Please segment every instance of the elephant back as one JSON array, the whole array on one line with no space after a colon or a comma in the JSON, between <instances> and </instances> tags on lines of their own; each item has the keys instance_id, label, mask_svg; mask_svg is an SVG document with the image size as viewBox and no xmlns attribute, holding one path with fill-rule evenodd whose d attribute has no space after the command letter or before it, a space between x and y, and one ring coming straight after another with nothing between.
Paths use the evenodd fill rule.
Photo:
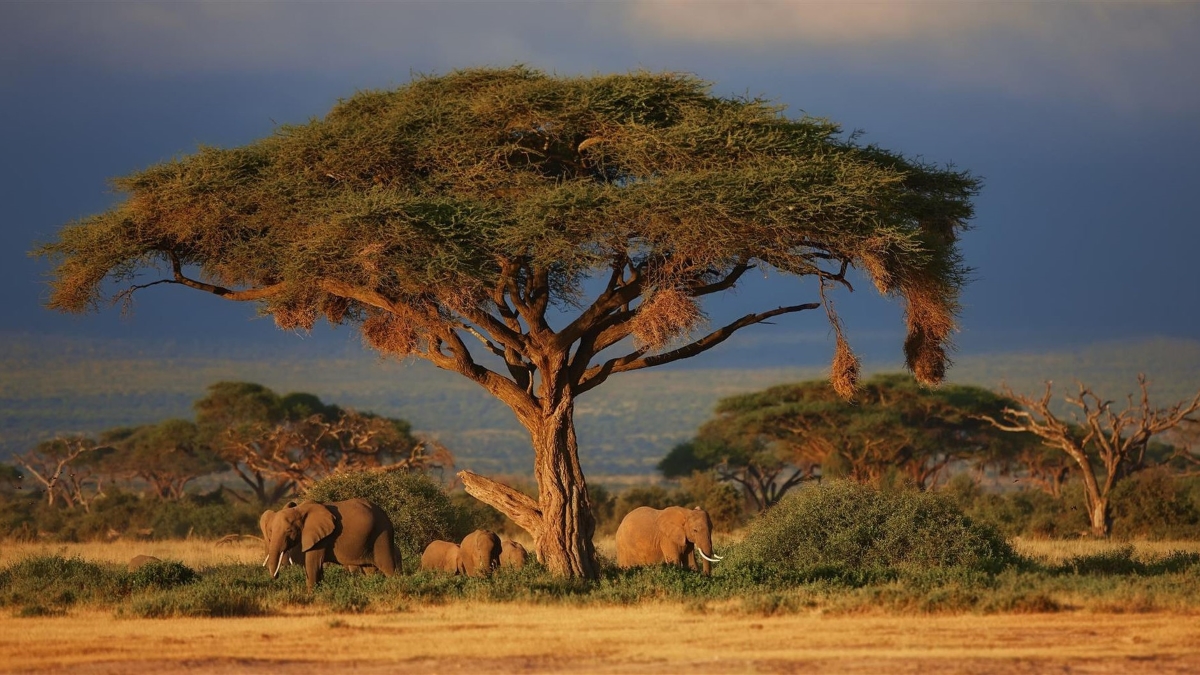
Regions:
<instances>
[{"instance_id":1,"label":"elephant back","mask_svg":"<svg viewBox=\"0 0 1200 675\"><path fill-rule=\"evenodd\" d=\"M460 546L460 554L462 562L463 573L469 576L487 576L499 566L502 547L500 539L496 534L490 531L481 529L471 533L464 538Z\"/></svg>"},{"instance_id":2,"label":"elephant back","mask_svg":"<svg viewBox=\"0 0 1200 675\"><path fill-rule=\"evenodd\" d=\"M435 540L426 547L421 557L420 570L448 572L454 574L460 572L460 553L459 546L451 542L440 540Z\"/></svg>"}]
</instances>

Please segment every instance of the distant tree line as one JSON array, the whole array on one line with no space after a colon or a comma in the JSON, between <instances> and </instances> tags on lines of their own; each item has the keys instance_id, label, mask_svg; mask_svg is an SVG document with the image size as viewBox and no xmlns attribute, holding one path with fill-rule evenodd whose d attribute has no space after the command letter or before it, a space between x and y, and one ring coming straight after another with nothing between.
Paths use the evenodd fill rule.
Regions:
<instances>
[{"instance_id":1,"label":"distant tree line","mask_svg":"<svg viewBox=\"0 0 1200 675\"><path fill-rule=\"evenodd\" d=\"M408 467L422 469L453 466L453 454L435 442L415 437L408 422L327 404L308 392L281 395L260 384L244 382L220 382L210 386L206 396L194 402L195 420L173 419L143 426L108 429L94 436L73 435L47 440L17 458L0 479L9 482L9 490L21 489L39 492L47 505L90 511L94 501L112 490L132 491L164 501L177 501L186 497L186 488L201 478L228 472L240 489L222 487L235 500L266 506L301 492L318 480L335 473L384 466Z\"/></svg>"},{"instance_id":2,"label":"distant tree line","mask_svg":"<svg viewBox=\"0 0 1200 675\"><path fill-rule=\"evenodd\" d=\"M861 384L852 402L841 397L827 380L775 386L763 391L725 398L717 404L714 415L691 439L674 447L657 466L667 479L704 475L737 488L753 511L763 511L778 502L785 493L804 482L825 477L842 477L879 486L905 486L925 490L950 481L952 471L969 476L977 487L987 476L998 486L1037 489L1054 502L1079 501L1085 508L1079 527L1099 537L1113 532L1114 499L1121 496L1128 504L1130 488L1121 485L1146 471L1148 476L1133 482L1173 503L1184 503L1162 481L1181 481L1200 474L1200 456L1192 450L1200 439L1200 396L1163 408L1151 405L1147 381L1139 377L1139 394L1128 396L1123 405L1102 398L1080 383L1078 395L1066 397L1065 407L1077 414L1067 418L1054 410L1049 383L1043 395L1034 397L964 385L920 386L909 374L879 375ZM1196 520L1200 525L1200 507L1197 503Z\"/></svg>"}]
</instances>

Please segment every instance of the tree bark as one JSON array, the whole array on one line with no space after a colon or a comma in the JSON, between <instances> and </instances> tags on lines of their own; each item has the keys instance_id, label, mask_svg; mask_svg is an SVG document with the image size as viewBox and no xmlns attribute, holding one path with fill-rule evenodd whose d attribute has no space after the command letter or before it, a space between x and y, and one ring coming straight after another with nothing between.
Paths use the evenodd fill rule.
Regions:
<instances>
[{"instance_id":1,"label":"tree bark","mask_svg":"<svg viewBox=\"0 0 1200 675\"><path fill-rule=\"evenodd\" d=\"M578 450L573 422L573 398L564 392L553 407L536 416L521 416L520 420L530 433L535 455L535 474L539 492L537 502L507 486L467 471L457 473L468 493L502 512L530 534L534 541L537 559L555 575L591 579L598 578L599 569L592 540L595 526L586 484L578 459Z\"/></svg>"},{"instance_id":2,"label":"tree bark","mask_svg":"<svg viewBox=\"0 0 1200 675\"><path fill-rule=\"evenodd\" d=\"M1089 498L1090 513L1089 513L1091 532L1094 537L1109 538L1111 531L1111 518L1108 497L1093 500Z\"/></svg>"}]
</instances>

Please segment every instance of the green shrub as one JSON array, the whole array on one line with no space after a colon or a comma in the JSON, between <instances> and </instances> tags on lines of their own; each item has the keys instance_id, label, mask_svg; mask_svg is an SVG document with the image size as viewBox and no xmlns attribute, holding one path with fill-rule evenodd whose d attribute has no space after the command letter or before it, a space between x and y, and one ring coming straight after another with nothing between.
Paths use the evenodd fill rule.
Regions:
<instances>
[{"instance_id":1,"label":"green shrub","mask_svg":"<svg viewBox=\"0 0 1200 675\"><path fill-rule=\"evenodd\" d=\"M129 586L126 571L86 561L78 557L65 558L59 555L28 557L0 571L0 606L32 606L63 607L81 603L99 603L115 601L128 593Z\"/></svg>"},{"instance_id":2,"label":"green shrub","mask_svg":"<svg viewBox=\"0 0 1200 675\"><path fill-rule=\"evenodd\" d=\"M1190 497L1188 486L1185 480L1171 474L1164 468L1156 468L1137 473L1117 483L1112 492L1113 537L1125 539L1135 537L1192 539L1200 535L1200 510Z\"/></svg>"},{"instance_id":3,"label":"green shrub","mask_svg":"<svg viewBox=\"0 0 1200 675\"><path fill-rule=\"evenodd\" d=\"M958 567L995 571L1018 560L1015 553L994 528L974 523L947 496L910 491L881 491L849 481L829 481L820 485L794 491L750 524L744 541L730 550L729 568L762 567L770 573L805 574L816 568L865 569Z\"/></svg>"},{"instance_id":4,"label":"green shrub","mask_svg":"<svg viewBox=\"0 0 1200 675\"><path fill-rule=\"evenodd\" d=\"M259 595L252 590L239 587L203 583L193 585L187 589L146 594L134 598L129 611L135 616L146 618L192 617L235 617L263 615L267 613Z\"/></svg>"},{"instance_id":5,"label":"green shrub","mask_svg":"<svg viewBox=\"0 0 1200 675\"><path fill-rule=\"evenodd\" d=\"M317 482L306 491L304 498L319 502L332 502L356 498L363 498L379 506L386 512L394 527L395 541L406 569L414 569L426 545L435 539L458 540L467 533L458 536L459 517L448 496L434 480L425 474L400 470L386 471L377 470L336 474Z\"/></svg>"},{"instance_id":6,"label":"green shrub","mask_svg":"<svg viewBox=\"0 0 1200 675\"><path fill-rule=\"evenodd\" d=\"M147 563L130 573L130 584L135 589L145 589L150 588L167 589L192 583L199 579L199 575L190 568L180 562L174 561L152 561Z\"/></svg>"}]
</instances>

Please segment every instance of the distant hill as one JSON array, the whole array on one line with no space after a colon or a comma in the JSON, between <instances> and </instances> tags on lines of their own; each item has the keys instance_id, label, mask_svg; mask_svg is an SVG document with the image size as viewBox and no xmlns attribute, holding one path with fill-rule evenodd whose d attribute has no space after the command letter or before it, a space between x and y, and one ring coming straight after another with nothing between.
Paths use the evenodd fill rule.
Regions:
<instances>
[{"instance_id":1,"label":"distant hill","mask_svg":"<svg viewBox=\"0 0 1200 675\"><path fill-rule=\"evenodd\" d=\"M352 344L341 347L301 344L285 350L214 345L163 344L10 334L0 336L0 458L24 450L37 441L60 433L85 432L192 415L191 405L211 383L222 380L247 380L264 384L282 393L307 390L327 401L407 419L420 431L432 433L457 453L461 467L488 473L529 473L532 461L528 440L507 409L462 376L440 371L423 361L382 360ZM672 445L689 437L721 397L785 382L822 377L822 366L752 367L711 367L711 361L697 359L695 364L618 375L577 402L577 427L585 471L599 475L647 474ZM951 381L995 388L1005 381L1017 391L1038 392L1044 379L1054 379L1058 392L1070 391L1077 377L1112 399L1134 391L1138 371L1149 374L1154 400L1165 405L1200 390L1200 341L1163 338L1098 344L1070 351L961 355L950 373ZM876 363L867 365L867 373L898 369L898 364Z\"/></svg>"}]
</instances>

